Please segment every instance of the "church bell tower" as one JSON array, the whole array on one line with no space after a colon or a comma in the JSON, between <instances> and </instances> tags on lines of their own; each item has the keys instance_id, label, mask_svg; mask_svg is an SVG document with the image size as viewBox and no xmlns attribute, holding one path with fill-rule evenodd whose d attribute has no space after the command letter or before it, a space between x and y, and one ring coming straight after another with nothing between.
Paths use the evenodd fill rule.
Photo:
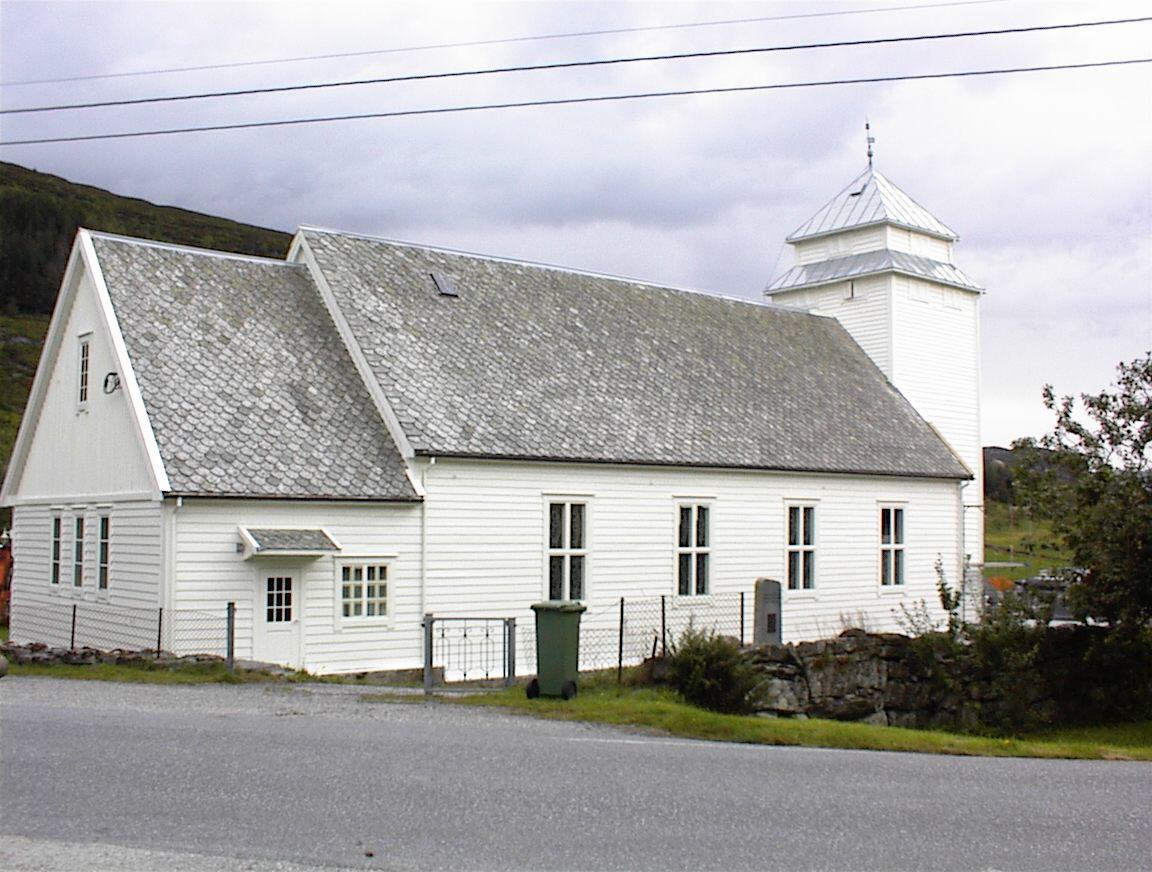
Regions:
<instances>
[{"instance_id":1,"label":"church bell tower","mask_svg":"<svg viewBox=\"0 0 1152 872\"><path fill-rule=\"evenodd\" d=\"M983 469L980 430L980 350L979 305L983 291L953 263L953 247L958 235L872 167L870 139L868 168L786 239L794 249L795 265L768 285L764 292L775 304L808 309L837 318L893 384L941 435L975 476L961 490L964 538L962 551L975 566L983 563Z\"/></svg>"}]
</instances>

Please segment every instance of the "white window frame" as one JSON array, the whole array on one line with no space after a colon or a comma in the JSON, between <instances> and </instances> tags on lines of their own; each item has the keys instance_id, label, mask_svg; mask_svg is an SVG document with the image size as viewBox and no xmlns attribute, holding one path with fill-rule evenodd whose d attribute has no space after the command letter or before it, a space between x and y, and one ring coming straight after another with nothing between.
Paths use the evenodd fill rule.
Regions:
<instances>
[{"instance_id":1,"label":"white window frame","mask_svg":"<svg viewBox=\"0 0 1152 872\"><path fill-rule=\"evenodd\" d=\"M84 590L85 558L85 549L87 537L87 530L86 517L83 512L79 512L74 515L72 524L73 532L72 589L79 591Z\"/></svg>"},{"instance_id":2,"label":"white window frame","mask_svg":"<svg viewBox=\"0 0 1152 872\"><path fill-rule=\"evenodd\" d=\"M784 505L784 545L783 588L786 593L795 596L815 596L819 588L819 577L820 563L818 559L820 523L814 517L819 504L812 500L788 499ZM798 510L800 520L798 532L798 543L793 544L791 540L791 518L793 510ZM806 554L811 555L811 586L804 586L804 567ZM792 557L794 553L799 555L797 560L798 570L797 587L793 587L791 573ZM805 544L805 533L810 525L805 514L811 511L811 523L812 531L809 543Z\"/></svg>"},{"instance_id":3,"label":"white window frame","mask_svg":"<svg viewBox=\"0 0 1152 872\"><path fill-rule=\"evenodd\" d=\"M397 554L372 554L370 555L344 555L333 560L334 598L335 619L337 627L373 627L392 626L396 590L395 559ZM353 569L359 567L366 570L368 566L377 567L384 567L386 572L386 587L385 610L383 614L365 615L367 603L367 581L363 576L359 583L362 587L360 598L361 614L344 616L343 573L345 568Z\"/></svg>"},{"instance_id":4,"label":"white window frame","mask_svg":"<svg viewBox=\"0 0 1152 872\"><path fill-rule=\"evenodd\" d=\"M907 518L906 503L878 503L877 534L879 561L877 575L877 582L882 592L901 592L906 589L908 572L906 547L907 541ZM885 542L884 533L884 518L886 513L891 513L890 528L892 540L896 535L896 512L900 512L900 541ZM884 579L886 560L890 554L893 568L889 582L885 583ZM898 563L900 571L898 580L895 570ZM901 555L898 562L895 557L896 552Z\"/></svg>"},{"instance_id":5,"label":"white window frame","mask_svg":"<svg viewBox=\"0 0 1152 872\"><path fill-rule=\"evenodd\" d=\"M285 571L266 571L260 574L262 581L259 619L264 626L289 626L298 622L300 617L300 610L302 606L301 587L298 573ZM288 603L284 604L282 596L284 591L273 591L274 596L277 593L281 594L281 600L269 606L267 598L269 594L268 585L269 581L288 581L291 586L287 592L289 598ZM285 609L289 610L287 619L278 618L271 621L268 616L269 609L282 616Z\"/></svg>"},{"instance_id":6,"label":"white window frame","mask_svg":"<svg viewBox=\"0 0 1152 872\"><path fill-rule=\"evenodd\" d=\"M672 580L673 594L679 598L710 596L713 590L713 582L715 575L714 546L715 513L713 498L676 498L673 520L674 559ZM689 592L683 594L680 587L681 575L680 566L682 556L690 556ZM681 540L681 516L684 509L690 510L690 543L684 546ZM699 511L702 507L707 513L705 544L699 544ZM705 573L704 590L699 590L699 557L704 557Z\"/></svg>"},{"instance_id":7,"label":"white window frame","mask_svg":"<svg viewBox=\"0 0 1152 872\"><path fill-rule=\"evenodd\" d=\"M102 509L97 516L97 578L96 591L101 594L106 594L110 591L111 541L112 526L111 521L111 511L107 509Z\"/></svg>"},{"instance_id":8,"label":"white window frame","mask_svg":"<svg viewBox=\"0 0 1152 872\"><path fill-rule=\"evenodd\" d=\"M543 594L546 601L562 602L566 601L583 602L589 600L590 562L590 530L591 500L588 496L563 494L545 494L542 499L544 556L543 565ZM583 522L582 527L583 544L579 547L572 546L571 525L572 508L575 504L581 506ZM551 535L551 510L553 505L562 505L561 546L553 547ZM559 600L552 600L551 579L551 568L553 557L562 560L561 596ZM580 558L583 571L581 597L571 598L571 569L574 558Z\"/></svg>"},{"instance_id":9,"label":"white window frame","mask_svg":"<svg viewBox=\"0 0 1152 872\"><path fill-rule=\"evenodd\" d=\"M79 335L77 349L78 353L77 364L77 411L86 411L91 391L91 340L92 334L90 332Z\"/></svg>"},{"instance_id":10,"label":"white window frame","mask_svg":"<svg viewBox=\"0 0 1152 872\"><path fill-rule=\"evenodd\" d=\"M61 586L62 570L62 558L64 551L64 513L60 511L53 511L51 518L49 575L49 583L52 589L59 590Z\"/></svg>"}]
</instances>

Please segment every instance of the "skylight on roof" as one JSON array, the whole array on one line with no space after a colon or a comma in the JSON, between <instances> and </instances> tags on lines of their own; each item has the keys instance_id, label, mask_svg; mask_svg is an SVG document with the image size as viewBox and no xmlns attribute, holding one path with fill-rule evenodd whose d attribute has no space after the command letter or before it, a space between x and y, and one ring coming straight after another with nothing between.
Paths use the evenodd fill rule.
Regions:
<instances>
[{"instance_id":1,"label":"skylight on roof","mask_svg":"<svg viewBox=\"0 0 1152 872\"><path fill-rule=\"evenodd\" d=\"M452 279L442 272L433 270L430 274L440 294L444 296L453 297L459 297L459 292Z\"/></svg>"}]
</instances>

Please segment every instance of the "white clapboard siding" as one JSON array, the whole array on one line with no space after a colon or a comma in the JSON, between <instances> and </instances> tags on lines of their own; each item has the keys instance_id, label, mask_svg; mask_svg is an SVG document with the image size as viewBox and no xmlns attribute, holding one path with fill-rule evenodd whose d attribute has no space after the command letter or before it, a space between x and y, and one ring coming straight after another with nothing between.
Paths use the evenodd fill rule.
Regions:
<instances>
[{"instance_id":1,"label":"white clapboard siding","mask_svg":"<svg viewBox=\"0 0 1152 872\"><path fill-rule=\"evenodd\" d=\"M122 384L125 376L114 361L108 324L99 305L90 274L80 269L73 278L78 285L70 311L65 313L63 339L52 367L39 418L24 424L35 428L21 477L9 497L14 500L45 501L52 498L104 498L148 493L154 487L141 437L132 418L127 393L123 386L105 394L104 382L109 373L116 373ZM89 354L87 402L79 403L80 346L82 336L87 339Z\"/></svg>"},{"instance_id":2,"label":"white clapboard siding","mask_svg":"<svg viewBox=\"0 0 1152 872\"><path fill-rule=\"evenodd\" d=\"M894 338L893 382L925 418L935 426L977 477L966 488L964 503L977 506L982 503L983 471L979 413L980 364L979 357L978 294L897 275L894 280L893 324ZM966 511L964 548L976 562L981 562L983 553L983 515L977 507Z\"/></svg>"},{"instance_id":3,"label":"white clapboard siding","mask_svg":"<svg viewBox=\"0 0 1152 872\"><path fill-rule=\"evenodd\" d=\"M800 265L882 249L885 247L886 233L883 224L846 231L810 240L794 243L796 263Z\"/></svg>"},{"instance_id":4,"label":"white clapboard siding","mask_svg":"<svg viewBox=\"0 0 1152 872\"><path fill-rule=\"evenodd\" d=\"M953 256L953 246L951 242L904 228L887 225L885 229L885 244L878 247L886 247L892 250L930 258L937 261L951 263Z\"/></svg>"},{"instance_id":5,"label":"white clapboard siding","mask_svg":"<svg viewBox=\"0 0 1152 872\"><path fill-rule=\"evenodd\" d=\"M893 609L922 600L939 616L934 565L939 558L952 579L958 571L957 483L937 480L564 464L441 460L427 471L428 552L427 589L428 610L440 615L458 614L508 616L531 622L530 604L546 597L546 505L549 497L579 499L588 504L587 621L591 626L615 627L619 598L676 596L675 565L676 506L682 499L708 502L711 508L713 594L751 593L756 577L785 578L785 506L789 499L814 501L817 506L818 588L814 593L784 592L784 633L791 640L829 635L854 622L875 629L898 629ZM901 590L881 590L879 583L879 503L898 503L906 507L908 583Z\"/></svg>"},{"instance_id":6,"label":"white clapboard siding","mask_svg":"<svg viewBox=\"0 0 1152 872\"><path fill-rule=\"evenodd\" d=\"M13 641L65 645L69 644L72 605L76 603L80 630L76 644L92 644L96 647L153 647L155 636L150 628L155 626L157 611L161 604L162 546L162 510L159 502L139 501L18 505L13 514L13 545L14 567L10 628ZM98 590L98 554L99 518L103 515L110 517L109 581L107 590ZM80 514L86 519L82 584L79 588L73 584L74 521ZM60 582L57 586L50 583L52 520L58 514L62 521ZM84 629L99 623L98 639L84 633Z\"/></svg>"},{"instance_id":7,"label":"white clapboard siding","mask_svg":"<svg viewBox=\"0 0 1152 872\"><path fill-rule=\"evenodd\" d=\"M264 576L286 571L296 578L303 642L303 666L312 672L325 673L418 667L421 661L420 610L420 506L415 504L295 502L185 499L175 514L176 583L174 608L181 615L210 616L224 614L229 601L237 603L236 656L248 659L261 653L253 650L253 625L262 597ZM335 574L340 558L391 556L389 586L389 612L387 620L352 624L337 618L339 589ZM344 548L337 557L269 561L265 558L246 559L237 551L239 526L324 528ZM202 629L211 622L201 618Z\"/></svg>"}]
</instances>

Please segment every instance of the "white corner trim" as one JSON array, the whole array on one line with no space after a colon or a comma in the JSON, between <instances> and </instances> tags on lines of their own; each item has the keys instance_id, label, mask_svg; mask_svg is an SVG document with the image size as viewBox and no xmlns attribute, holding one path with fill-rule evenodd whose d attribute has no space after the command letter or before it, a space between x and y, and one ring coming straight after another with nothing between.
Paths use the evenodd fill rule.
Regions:
<instances>
[{"instance_id":1,"label":"white corner trim","mask_svg":"<svg viewBox=\"0 0 1152 872\"><path fill-rule=\"evenodd\" d=\"M415 463L415 452L368 362L323 273L302 233L298 232L292 242L287 258L291 262L303 263L307 268L347 350L385 426L405 463L406 474L416 494L421 497L427 496Z\"/></svg>"},{"instance_id":2,"label":"white corner trim","mask_svg":"<svg viewBox=\"0 0 1152 872\"><path fill-rule=\"evenodd\" d=\"M146 454L155 487L160 494L170 491L171 487L147 412L143 402L141 391L130 361L123 335L115 313L89 231L82 229L78 232L77 243L81 250L85 262L91 273L99 307L109 334L113 354L119 369L126 396Z\"/></svg>"}]
</instances>

